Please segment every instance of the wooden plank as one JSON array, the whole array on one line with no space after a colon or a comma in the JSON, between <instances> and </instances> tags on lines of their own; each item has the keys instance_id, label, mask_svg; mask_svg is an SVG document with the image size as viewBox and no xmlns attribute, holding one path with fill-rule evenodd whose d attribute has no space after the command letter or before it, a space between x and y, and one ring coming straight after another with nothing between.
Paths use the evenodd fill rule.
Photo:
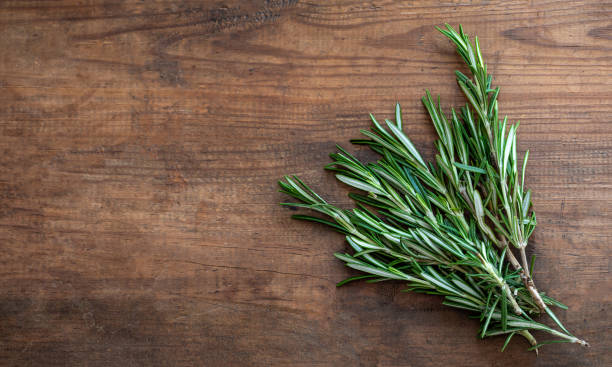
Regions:
<instances>
[{"instance_id":1,"label":"wooden plank","mask_svg":"<svg viewBox=\"0 0 612 367\"><path fill-rule=\"evenodd\" d=\"M0 357L5 365L255 365L474 366L482 365L599 366L612 364L612 282L610 278L610 233L612 194L612 34L610 1L478 1L463 3L327 1L89 1L81 4L59 1L4 1L0 6L0 243ZM406 130L427 159L432 157L433 131L419 102L425 88L440 96L446 106L464 103L452 77L460 63L448 41L432 28L445 22L463 25L470 34L477 33L496 83L501 86L500 109L514 121L521 120L520 151L532 150L527 180L533 190L539 225L532 242L538 286L568 304L571 311L559 313L569 329L592 343L590 350L564 344L543 349L539 359L517 340L501 355L502 339L477 340L477 323L465 314L442 306L436 297L401 293L402 284L354 284L336 290L334 283L352 273L330 255L345 247L341 236L316 226L289 220L290 210L276 205L285 198L276 191L276 180L286 173L297 173L336 203L349 206L346 188L321 169L336 142L345 145L368 125L367 112L391 118L395 101L402 102ZM359 149L348 147L361 157L374 158Z\"/></svg>"}]
</instances>

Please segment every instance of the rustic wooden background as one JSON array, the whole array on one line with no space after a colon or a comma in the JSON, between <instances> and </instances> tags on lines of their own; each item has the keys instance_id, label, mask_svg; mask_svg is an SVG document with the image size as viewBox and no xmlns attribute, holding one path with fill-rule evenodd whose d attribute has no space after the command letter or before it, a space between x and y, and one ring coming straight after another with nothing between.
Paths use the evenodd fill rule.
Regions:
<instances>
[{"instance_id":1,"label":"rustic wooden background","mask_svg":"<svg viewBox=\"0 0 612 367\"><path fill-rule=\"evenodd\" d=\"M19 366L259 365L322 366L488 366L603 366L612 364L612 281L610 277L612 201L612 1L448 1L434 5L423 1L78 1L52 1L2 1L0 9L0 364ZM427 158L432 156L433 131L419 102L426 87L441 95L446 106L463 103L452 73L461 66L451 44L432 28L443 23L462 24L470 34L477 33L501 94L501 111L521 123L520 150L532 150L527 180L534 192L539 224L531 245L537 256L536 279L540 287L570 305L570 312L558 312L569 328L593 344L588 350L568 344L544 348L538 359L518 337L503 355L499 351L504 338L478 340L476 334L478 323L460 311L444 308L437 297L400 293L403 284L354 284L338 289L333 284L352 273L331 256L345 247L342 237L319 226L289 220L292 211L276 204L285 199L277 190L276 181L285 173L297 173L339 205L349 205L346 188L321 169L336 142L345 145L369 124L367 112L391 118L395 100L403 103L406 129ZM361 149L348 147L361 157L370 158Z\"/></svg>"}]
</instances>

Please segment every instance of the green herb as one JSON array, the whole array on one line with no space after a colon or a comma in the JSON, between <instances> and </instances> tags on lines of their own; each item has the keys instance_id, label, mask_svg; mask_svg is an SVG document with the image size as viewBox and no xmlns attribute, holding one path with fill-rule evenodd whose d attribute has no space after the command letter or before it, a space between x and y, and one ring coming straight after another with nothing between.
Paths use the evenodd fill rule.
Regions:
<instances>
[{"instance_id":1,"label":"green herb","mask_svg":"<svg viewBox=\"0 0 612 367\"><path fill-rule=\"evenodd\" d=\"M360 278L371 282L395 279L407 282L409 290L444 296L445 305L477 313L481 322L480 337L508 334L503 351L515 333L525 337L535 350L549 341L538 344L531 331L543 331L561 339L551 342L569 342L588 346L586 342L570 334L547 305L553 305L565 308L563 304L538 292L532 278L534 257L528 267L525 249L536 225L536 216L532 209L531 191L525 190L524 177L528 152L522 162L518 161L516 136L518 124L509 124L507 117L499 119L497 98L500 89L491 87L492 78L483 61L477 37L472 42L460 26L459 33L447 24L445 29L438 29L457 46L457 52L467 64L471 77L457 71L457 82L469 103L446 116L438 99L436 103L428 91L422 101L431 118L437 134L435 163L426 163L410 140L403 132L400 105L396 106L395 121L379 122L371 115L373 125L370 131L361 131L368 139L351 141L356 144L364 144L381 156L377 162L365 164L340 147L338 152L330 155L333 161L325 168L336 172L337 179L366 194L349 194L358 207L352 210L344 210L328 203L294 175L279 182L282 191L301 202L283 204L307 208L323 214L332 220L299 214L293 218L323 223L344 234L353 252L334 255L349 267L368 274L343 280L338 286ZM546 312L556 324L556 328L534 321L532 317ZM521 262L514 256L513 249L519 251Z\"/></svg>"}]
</instances>

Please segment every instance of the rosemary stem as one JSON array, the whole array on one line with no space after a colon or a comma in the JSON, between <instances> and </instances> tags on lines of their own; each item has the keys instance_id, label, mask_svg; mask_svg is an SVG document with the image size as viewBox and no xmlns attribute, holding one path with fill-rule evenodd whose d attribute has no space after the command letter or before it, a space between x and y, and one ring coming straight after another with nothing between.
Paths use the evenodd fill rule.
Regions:
<instances>
[{"instance_id":1,"label":"rosemary stem","mask_svg":"<svg viewBox=\"0 0 612 367\"><path fill-rule=\"evenodd\" d=\"M503 286L502 284L501 286L506 294L507 297L510 301L515 313L518 315L520 315L524 312L518 304L509 286L506 282L503 282Z\"/></svg>"},{"instance_id":2,"label":"rosemary stem","mask_svg":"<svg viewBox=\"0 0 612 367\"><path fill-rule=\"evenodd\" d=\"M537 345L537 341L533 335L527 330L522 330L518 332L529 341L528 342L533 346L535 346ZM537 355L537 348L536 350L535 349Z\"/></svg>"},{"instance_id":3,"label":"rosemary stem","mask_svg":"<svg viewBox=\"0 0 612 367\"><path fill-rule=\"evenodd\" d=\"M520 270L519 269L521 279L531 295L534 301L540 310L544 312L547 310L547 307L538 291L532 278L530 274L525 251L525 246L520 246L520 253L522 262L522 266Z\"/></svg>"},{"instance_id":4,"label":"rosemary stem","mask_svg":"<svg viewBox=\"0 0 612 367\"><path fill-rule=\"evenodd\" d=\"M510 302L514 311L517 315L521 315L524 311L522 309L518 304L510 287L504 279L499 277L495 271L494 267L482 257L479 254L478 257L483 263L486 270L497 283L507 298Z\"/></svg>"},{"instance_id":5,"label":"rosemary stem","mask_svg":"<svg viewBox=\"0 0 612 367\"><path fill-rule=\"evenodd\" d=\"M500 247L506 249L506 258L515 270L519 272L519 275L525 286L529 292L533 300L542 312L546 311L547 307L540 295L530 275L529 275L524 246L520 250L523 265L521 265L513 253L507 241L503 238L500 240L495 239L494 243L495 243Z\"/></svg>"},{"instance_id":6,"label":"rosemary stem","mask_svg":"<svg viewBox=\"0 0 612 367\"><path fill-rule=\"evenodd\" d=\"M553 335L560 337L569 341L572 343L580 344L581 346L588 347L590 346L589 343L584 340L575 337L559 331L552 329L550 330L545 330L548 332Z\"/></svg>"}]
</instances>

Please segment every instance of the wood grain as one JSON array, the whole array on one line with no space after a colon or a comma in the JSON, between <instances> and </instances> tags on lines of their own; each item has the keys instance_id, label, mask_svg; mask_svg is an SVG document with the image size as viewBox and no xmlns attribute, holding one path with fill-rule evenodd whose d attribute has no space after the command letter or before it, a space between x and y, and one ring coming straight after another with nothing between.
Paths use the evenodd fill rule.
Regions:
<instances>
[{"instance_id":1,"label":"wood grain","mask_svg":"<svg viewBox=\"0 0 612 367\"><path fill-rule=\"evenodd\" d=\"M610 277L612 202L612 4L608 1L447 1L434 5L424 1L140 1L3 1L0 5L0 354L1 365L24 366L258 365L385 366L603 366L612 364L612 281ZM443 307L435 296L400 293L403 284L353 284L336 290L334 284L351 273L331 256L345 247L342 237L317 226L289 220L291 211L276 204L284 199L275 184L282 174L297 173L336 203L347 206L346 188L321 169L336 142L345 145L368 125L367 112L390 118L395 100L402 102L407 132L428 159L432 154L433 132L419 100L427 87L449 106L464 103L453 79L453 70L461 66L451 45L432 28L445 22L463 25L469 33L478 35L496 83L501 86L500 111L521 122L520 151L531 149L527 180L533 191L539 223L531 248L537 256L536 277L539 287L570 305L570 312L559 312L567 327L593 344L589 350L566 344L545 348L537 359L518 339L501 355L502 339L477 340L477 323L464 313ZM360 157L373 157L350 146Z\"/></svg>"}]
</instances>

